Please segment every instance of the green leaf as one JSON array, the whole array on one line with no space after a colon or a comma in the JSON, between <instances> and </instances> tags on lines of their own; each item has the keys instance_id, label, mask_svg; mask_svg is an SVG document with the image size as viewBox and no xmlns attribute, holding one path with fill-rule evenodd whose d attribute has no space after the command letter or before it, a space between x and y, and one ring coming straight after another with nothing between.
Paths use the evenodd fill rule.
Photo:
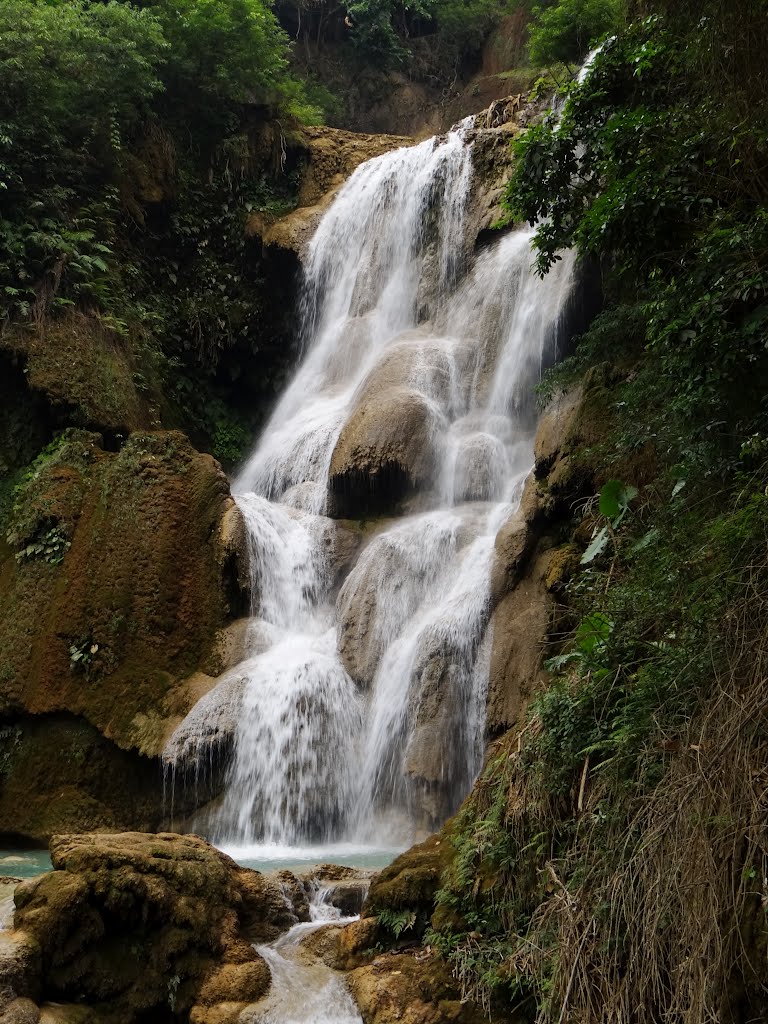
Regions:
<instances>
[{"instance_id":1,"label":"green leaf","mask_svg":"<svg viewBox=\"0 0 768 1024\"><path fill-rule=\"evenodd\" d=\"M545 661L544 666L547 671L556 672L572 661L579 658L580 656L578 652L571 652L566 654L555 656Z\"/></svg>"},{"instance_id":2,"label":"green leaf","mask_svg":"<svg viewBox=\"0 0 768 1024\"><path fill-rule=\"evenodd\" d=\"M609 534L608 527L604 526L594 535L591 542L582 556L580 561L583 566L590 563L606 548L609 538Z\"/></svg>"},{"instance_id":3,"label":"green leaf","mask_svg":"<svg viewBox=\"0 0 768 1024\"><path fill-rule=\"evenodd\" d=\"M612 520L619 515L621 508L619 498L625 487L622 482L614 479L607 482L600 491L599 502L599 512L605 517Z\"/></svg>"},{"instance_id":4,"label":"green leaf","mask_svg":"<svg viewBox=\"0 0 768 1024\"><path fill-rule=\"evenodd\" d=\"M595 612L586 617L577 628L575 638L579 650L585 653L591 653L597 646L605 643L613 630L614 622L601 612Z\"/></svg>"},{"instance_id":5,"label":"green leaf","mask_svg":"<svg viewBox=\"0 0 768 1024\"><path fill-rule=\"evenodd\" d=\"M659 529L653 528L644 535L629 548L629 553L633 555L638 553L646 548L653 543L659 538L660 534Z\"/></svg>"},{"instance_id":6,"label":"green leaf","mask_svg":"<svg viewBox=\"0 0 768 1024\"><path fill-rule=\"evenodd\" d=\"M600 513L608 519L613 520L626 510L631 502L638 494L637 487L629 486L618 480L613 479L607 482L600 491L599 506Z\"/></svg>"}]
</instances>

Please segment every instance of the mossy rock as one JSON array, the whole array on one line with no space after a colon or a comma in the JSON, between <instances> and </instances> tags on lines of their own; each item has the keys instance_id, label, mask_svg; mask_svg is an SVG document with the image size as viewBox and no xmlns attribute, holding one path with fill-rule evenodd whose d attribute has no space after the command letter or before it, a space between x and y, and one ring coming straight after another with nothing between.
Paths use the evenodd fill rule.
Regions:
<instances>
[{"instance_id":1,"label":"mossy rock","mask_svg":"<svg viewBox=\"0 0 768 1024\"><path fill-rule=\"evenodd\" d=\"M145 828L158 827L162 811L162 788L158 763L135 753L122 750L86 722L68 715L23 716L0 728L0 833L13 834L29 840L43 842L54 833L74 828L81 830L119 830L138 825Z\"/></svg>"},{"instance_id":2,"label":"mossy rock","mask_svg":"<svg viewBox=\"0 0 768 1024\"><path fill-rule=\"evenodd\" d=\"M9 533L15 549L0 564L0 602L7 611L0 624L0 710L33 713L69 712L81 716L124 749L137 748L150 755L159 753L166 728L189 708L174 690L210 655L218 631L228 622L239 596L223 545L218 540L222 518L231 501L227 481L214 459L195 451L183 434L176 432L134 434L117 453L104 451L98 435L69 432L51 455L36 465L17 497ZM54 535L62 541L52 552L37 542Z\"/></svg>"},{"instance_id":3,"label":"mossy rock","mask_svg":"<svg viewBox=\"0 0 768 1024\"><path fill-rule=\"evenodd\" d=\"M359 1008L364 1024L393 1024L403 1020L415 1024L486 1024L490 1018L481 1007L461 998L460 986L452 976L450 966L436 955L421 951L390 953L378 957L370 964L351 971L348 977L349 988Z\"/></svg>"},{"instance_id":4,"label":"mossy rock","mask_svg":"<svg viewBox=\"0 0 768 1024\"><path fill-rule=\"evenodd\" d=\"M107 328L96 318L73 312L67 316L46 321L42 327L20 327L6 333L0 341L0 350L24 362L26 387L32 395L41 396L51 410L72 424L126 435L132 430L152 428L159 425L159 406L161 398L157 356L141 338L125 336Z\"/></svg>"},{"instance_id":5,"label":"mossy rock","mask_svg":"<svg viewBox=\"0 0 768 1024\"><path fill-rule=\"evenodd\" d=\"M557 593L561 591L579 568L580 550L576 544L569 543L561 546L551 551L548 556L548 562L544 579L544 584L547 591L551 593Z\"/></svg>"},{"instance_id":6,"label":"mossy rock","mask_svg":"<svg viewBox=\"0 0 768 1024\"><path fill-rule=\"evenodd\" d=\"M270 971L249 940L242 915L244 870L199 837L165 834L124 833L113 835L59 836L50 843L53 871L17 887L15 925L36 940L41 950L41 993L45 1000L84 1004L98 1013L113 1014L125 1024L145 1019L147 1015L167 1014L168 1019L185 1019L193 1006L212 1006L223 1001L256 1001L270 988ZM276 903L269 885L264 886L261 907L266 927ZM256 915L256 887L248 889L249 919Z\"/></svg>"},{"instance_id":7,"label":"mossy rock","mask_svg":"<svg viewBox=\"0 0 768 1024\"><path fill-rule=\"evenodd\" d=\"M362 912L362 918L377 916L383 911L404 911L423 912L429 917L433 911L436 893L440 887L443 872L451 856L451 846L442 834L438 833L403 853L373 879Z\"/></svg>"}]
</instances>

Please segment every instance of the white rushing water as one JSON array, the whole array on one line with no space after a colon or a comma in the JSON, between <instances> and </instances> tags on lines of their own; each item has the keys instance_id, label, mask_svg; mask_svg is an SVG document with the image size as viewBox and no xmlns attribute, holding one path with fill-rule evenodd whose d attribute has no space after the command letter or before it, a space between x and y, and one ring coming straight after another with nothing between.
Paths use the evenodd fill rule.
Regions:
<instances>
[{"instance_id":1,"label":"white rushing water","mask_svg":"<svg viewBox=\"0 0 768 1024\"><path fill-rule=\"evenodd\" d=\"M496 532L515 511L531 463L535 417L531 392L553 347L573 283L572 257L566 256L543 282L531 272L531 229L514 231L473 257L466 219L472 176L471 129L466 123L446 136L386 154L361 166L343 187L314 234L306 263L302 302L303 359L233 487L248 530L253 601L249 656L183 723L166 750L169 762L194 760L204 729L212 730L223 707L236 708L234 750L224 797L205 824L217 843L247 856L248 850L345 843L365 849L406 845L415 828L433 826L458 807L482 764L490 644L490 581ZM364 518L401 498L399 518L366 525L364 542L353 568L340 571L334 556L340 534L334 515Z\"/></svg>"},{"instance_id":2,"label":"white rushing water","mask_svg":"<svg viewBox=\"0 0 768 1024\"><path fill-rule=\"evenodd\" d=\"M303 950L301 944L309 935L329 924L346 925L358 918L344 917L329 901L327 892L318 892L310 903L311 922L297 924L274 943L257 947L258 951L268 964L272 980L269 993L254 1015L248 1017L249 1024L362 1024L362 1018L345 984L343 976L330 968L319 958Z\"/></svg>"}]
</instances>

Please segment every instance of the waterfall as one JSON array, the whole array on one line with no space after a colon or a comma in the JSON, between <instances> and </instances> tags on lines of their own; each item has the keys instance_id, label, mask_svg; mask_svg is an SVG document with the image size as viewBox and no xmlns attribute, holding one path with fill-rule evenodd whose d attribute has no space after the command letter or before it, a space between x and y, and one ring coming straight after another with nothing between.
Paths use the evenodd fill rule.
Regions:
<instances>
[{"instance_id":1,"label":"waterfall","mask_svg":"<svg viewBox=\"0 0 768 1024\"><path fill-rule=\"evenodd\" d=\"M301 306L303 359L232 488L248 531L253 600L249 655L201 704L213 718L224 697L237 706L234 746L226 791L205 825L219 844L299 846L314 843L406 844L414 827L433 827L455 810L481 768L490 648L491 578L496 532L515 512L532 460L535 410L531 391L552 351L573 282L573 257L567 254L543 282L532 273L531 228L510 232L476 256L467 220L472 181L472 119L445 136L386 154L362 165L344 185L317 229L306 260ZM165 752L169 761L193 757L202 714L194 708ZM363 539L352 568L335 557L342 537Z\"/></svg>"}]
</instances>

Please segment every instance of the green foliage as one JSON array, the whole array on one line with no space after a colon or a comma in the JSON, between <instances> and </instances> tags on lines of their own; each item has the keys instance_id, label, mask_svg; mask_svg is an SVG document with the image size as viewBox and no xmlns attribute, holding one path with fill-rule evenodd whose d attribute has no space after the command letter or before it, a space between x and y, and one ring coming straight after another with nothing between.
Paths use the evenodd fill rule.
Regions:
<instances>
[{"instance_id":1,"label":"green foliage","mask_svg":"<svg viewBox=\"0 0 768 1024\"><path fill-rule=\"evenodd\" d=\"M191 405L205 406L223 353L238 347L247 360L263 344L268 352L277 350L272 319L265 311L265 284L252 269L258 262L248 250L244 223L252 211L283 214L295 203L296 174L272 169L272 154L260 142L258 123L277 115L282 133L296 116L316 123L332 99L318 86L307 89L287 72L288 41L267 0L146 0L137 7L123 2L0 0L0 72L5 86L0 105L0 319L15 325L46 325L52 318L87 317L97 335L123 336L133 388L147 396L134 406L164 406L159 389L176 392L176 377L193 377L198 392L193 403L171 395L172 413L229 462L242 444L245 428L236 416L224 425L222 413L202 417ZM273 381L267 366L262 383L271 398ZM233 382L217 382L216 401Z\"/></svg>"},{"instance_id":2,"label":"green foliage","mask_svg":"<svg viewBox=\"0 0 768 1024\"><path fill-rule=\"evenodd\" d=\"M396 938L400 938L403 933L413 929L417 921L417 912L409 909L395 910L384 908L377 915L379 924Z\"/></svg>"},{"instance_id":3,"label":"green foliage","mask_svg":"<svg viewBox=\"0 0 768 1024\"><path fill-rule=\"evenodd\" d=\"M248 270L246 220L252 210L266 210L273 213L288 212L294 180L285 178L281 192L270 187L263 175L223 174L210 182L202 182L190 167L179 170L180 193L165 227L162 251L157 255L150 237L139 251L144 258L134 280L135 293L154 321L154 332L160 336L166 356L215 369L221 352L241 339L259 338L264 317L263 296ZM220 158L237 167L238 141ZM169 368L175 374L173 363Z\"/></svg>"},{"instance_id":4,"label":"green foliage","mask_svg":"<svg viewBox=\"0 0 768 1024\"><path fill-rule=\"evenodd\" d=\"M453 829L456 861L439 899L453 914L433 939L453 964L467 994L546 1022L625 1015L646 1022L683 1018L694 1002L717 1017L727 979L738 977L746 990L764 945L727 939L739 931L746 912L732 879L748 877L765 850L762 814L750 780L765 758L763 723L755 727L756 708L764 704L766 540L768 536L768 427L765 408L768 265L765 200L768 189L768 74L756 55L768 42L766 4L656 3L660 14L631 25L606 44L582 86L571 88L559 128L552 119L532 129L517 147L520 161L507 197L514 215L538 224L536 243L541 274L570 246L600 266L607 304L569 360L546 375L539 392L545 401L598 365L611 367L611 388L600 393L612 426L600 442L569 454L587 474L609 482L591 500L576 496L574 520L562 526L587 551L557 599L567 633L546 664L553 678L532 702L523 732L502 742ZM697 942L711 950L707 984L698 986L677 955L684 932L686 958ZM762 1006L752 993L749 1014L760 1018ZM636 479L639 495L621 481Z\"/></svg>"},{"instance_id":5,"label":"green foliage","mask_svg":"<svg viewBox=\"0 0 768 1024\"><path fill-rule=\"evenodd\" d=\"M4 195L0 220L0 315L27 315L45 308L51 301L65 304L76 299L97 303L109 290L107 279L117 198L112 179L118 174L124 138L134 129L147 104L160 88L157 72L166 46L157 22L150 14L116 2L90 4L83 0L51 5L33 0L0 0L0 76L4 85L0 99L0 189Z\"/></svg>"},{"instance_id":6,"label":"green foliage","mask_svg":"<svg viewBox=\"0 0 768 1024\"><path fill-rule=\"evenodd\" d=\"M158 0L136 8L127 3L79 1L47 4L39 0L0 0L0 75L5 86L0 101L0 190L4 192L0 229L0 315L24 319L72 304L101 313L111 326L127 331L127 323L147 314L135 294L136 269L118 251L126 231L123 191L132 173L130 148L139 133L154 133L184 175L177 188L191 210L203 206L201 234L211 216L211 198L221 206L244 199L233 188L226 199L203 186L198 161L201 153L228 171L233 165L229 155L242 144L242 114L249 105L282 107L317 121L318 109L287 71L287 39L265 0L186 0L181 4ZM163 116L182 144L163 138L154 118ZM229 223L224 243L230 243L235 223Z\"/></svg>"},{"instance_id":7,"label":"green foliage","mask_svg":"<svg viewBox=\"0 0 768 1024\"><path fill-rule=\"evenodd\" d=\"M532 11L534 20L529 32L529 56L533 65L543 67L555 64L574 65L582 61L592 45L619 27L623 12L623 0L555 0L555 2L534 6Z\"/></svg>"},{"instance_id":8,"label":"green foliage","mask_svg":"<svg viewBox=\"0 0 768 1024\"><path fill-rule=\"evenodd\" d=\"M568 604L580 617L569 654L549 660L553 681L534 700L520 746L515 734L501 742L469 800L451 826L455 855L437 902L450 913L428 940L450 961L466 995L503 1013L516 1008L547 1023L559 1020L569 999L568 981L576 969L584 970L585 1000L606 989L592 981L595 955L616 986L628 973L626 923L636 911L635 899L658 899L659 878L673 870L674 836L660 861L644 862L643 850L672 827L667 806L664 819L653 818L645 809L677 800L667 789L671 770L686 771L714 740L716 725L706 713L693 730L690 723L717 691L718 675L725 679L728 706L738 704L742 679L729 676L732 655L727 642L735 617L755 616L751 637L764 637L765 609L736 609L752 594L762 594L768 526L768 464L761 438L755 438L757 468L745 462L735 495L707 495L694 502L675 483L655 506L635 510L622 532L614 565L586 568L568 585ZM697 819L680 815L685 827L741 837L745 821L733 803L732 817ZM727 774L738 743L734 720L726 720L725 746L716 770ZM659 943L673 942L684 922L677 917L660 925ZM641 942L646 972L664 971ZM637 550L635 538L655 528L654 541ZM713 792L712 777L701 767L703 793ZM718 921L731 910L723 898L714 905ZM723 868L727 887L741 861ZM644 1003L642 1020L658 1020ZM678 894L683 906L691 899L685 888ZM680 858L697 856L683 845ZM712 857L712 840L707 840L706 857ZM753 658L748 645L744 652L748 664ZM742 874L753 870L748 860Z\"/></svg>"},{"instance_id":9,"label":"green foliage","mask_svg":"<svg viewBox=\"0 0 768 1024\"><path fill-rule=\"evenodd\" d=\"M70 645L69 649L70 663L72 669L78 668L83 670L87 674L92 664L93 659L99 651L99 645L88 638L86 638Z\"/></svg>"},{"instance_id":10,"label":"green foliage","mask_svg":"<svg viewBox=\"0 0 768 1024\"><path fill-rule=\"evenodd\" d=\"M42 560L52 565L59 565L72 543L57 523L45 529L39 530L37 536L29 541L16 555L16 561L23 562L38 559Z\"/></svg>"},{"instance_id":11,"label":"green foliage","mask_svg":"<svg viewBox=\"0 0 768 1024\"><path fill-rule=\"evenodd\" d=\"M722 460L725 435L761 428L766 367L764 338L768 325L768 222L762 197L768 182L755 168L768 151L768 134L759 117L744 120L738 87L727 98L690 85L694 62L709 59L693 38L679 36L658 16L630 26L604 47L582 86L572 91L558 126L551 118L528 132L518 145L519 165L506 197L512 213L539 225L535 240L538 270L545 274L564 248L574 246L582 256L601 260L611 300L635 308L635 319L644 321L643 341L655 355L627 401L638 403L635 443L641 443L641 425L649 425L648 406L659 408L654 430L686 458Z\"/></svg>"},{"instance_id":12,"label":"green foliage","mask_svg":"<svg viewBox=\"0 0 768 1024\"><path fill-rule=\"evenodd\" d=\"M442 58L452 63L466 57L480 48L492 26L505 14L517 6L512 0L357 0L346 8L355 25L349 37L360 56L381 67L393 67L407 63L411 56L407 43L411 37L430 34L435 40L435 47Z\"/></svg>"},{"instance_id":13,"label":"green foliage","mask_svg":"<svg viewBox=\"0 0 768 1024\"><path fill-rule=\"evenodd\" d=\"M647 320L643 307L633 302L608 307L592 321L587 332L578 339L578 345L574 353L546 371L536 389L539 404L543 409L560 391L567 391L579 381L589 367L604 363L614 365L633 364L641 357L646 340Z\"/></svg>"},{"instance_id":14,"label":"green foliage","mask_svg":"<svg viewBox=\"0 0 768 1024\"><path fill-rule=\"evenodd\" d=\"M167 57L161 72L166 91L165 106L173 118L190 124L190 112L194 111L195 120L194 131L208 135L234 127L237 106L252 103L277 102L285 85L292 83L287 73L287 37L280 27L267 0L145 0L145 4L157 17L169 46Z\"/></svg>"},{"instance_id":15,"label":"green foliage","mask_svg":"<svg viewBox=\"0 0 768 1024\"><path fill-rule=\"evenodd\" d=\"M617 480L611 480L602 487L599 497L598 505L600 517L593 528L591 541L581 558L581 565L589 564L605 551L611 541L615 542L615 532L620 526L632 502L638 493L636 487L628 486Z\"/></svg>"}]
</instances>

